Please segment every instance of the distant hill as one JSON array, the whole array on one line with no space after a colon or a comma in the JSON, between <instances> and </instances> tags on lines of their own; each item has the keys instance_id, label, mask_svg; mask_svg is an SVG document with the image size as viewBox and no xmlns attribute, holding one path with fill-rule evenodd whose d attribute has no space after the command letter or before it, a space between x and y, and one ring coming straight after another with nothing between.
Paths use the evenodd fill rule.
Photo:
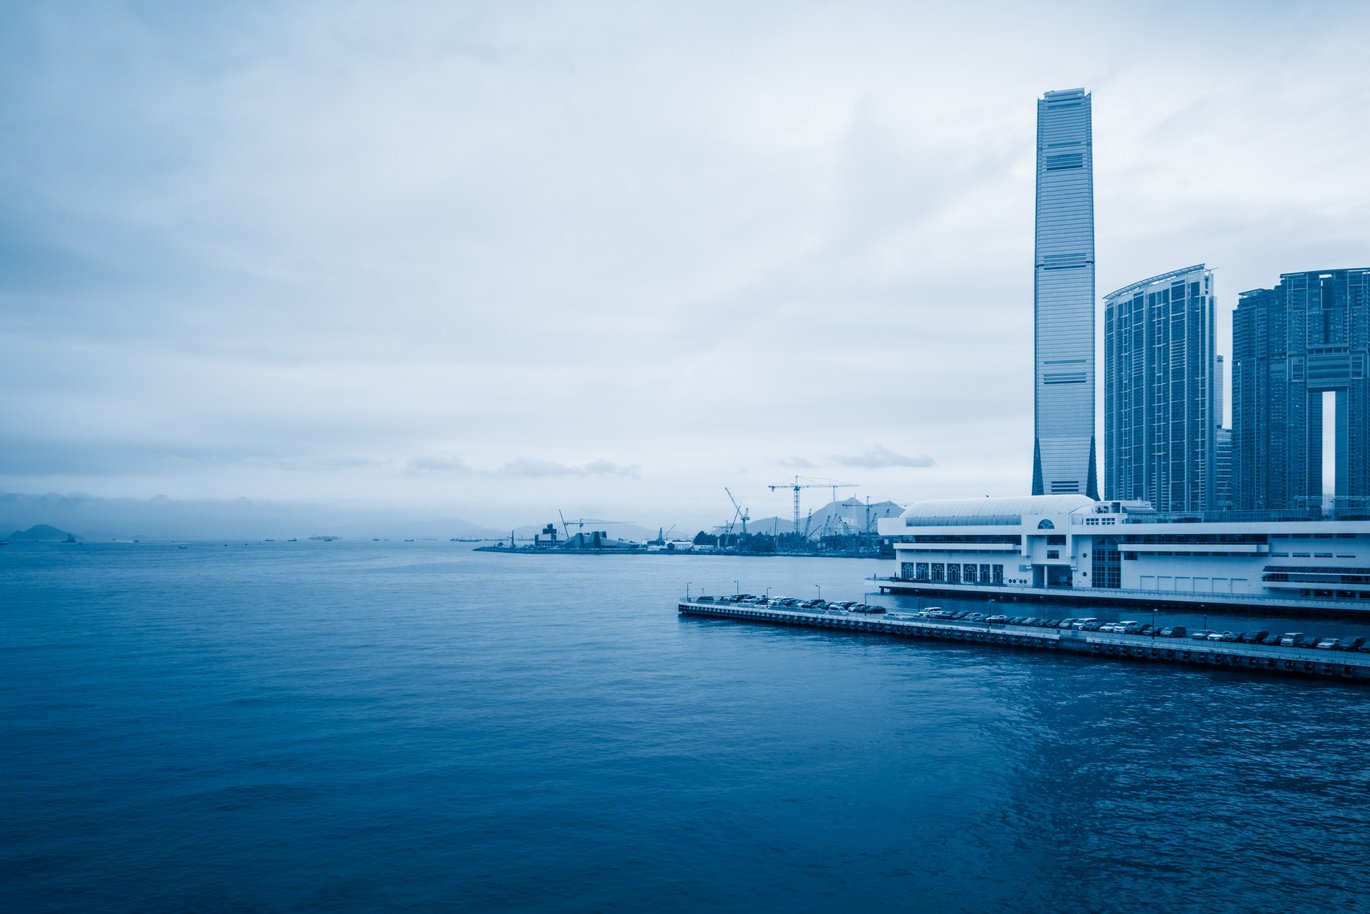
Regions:
<instances>
[{"instance_id":1,"label":"distant hill","mask_svg":"<svg viewBox=\"0 0 1370 914\"><path fill-rule=\"evenodd\" d=\"M44 524L39 524L22 531L17 530L8 536L8 540L12 542L57 542L80 541L79 537L50 525Z\"/></svg>"},{"instance_id":2,"label":"distant hill","mask_svg":"<svg viewBox=\"0 0 1370 914\"><path fill-rule=\"evenodd\" d=\"M874 533L877 521L882 518L899 516L903 510L902 506L891 501L875 502L868 504L855 498L832 502L813 511L812 518L801 518L801 530L807 522L810 538L865 532ZM784 519L772 516L748 520L748 533L778 535L794 532L793 519ZM725 526L714 527L712 532L718 534L725 531ZM739 521L733 528L734 533L740 532L741 525Z\"/></svg>"}]
</instances>

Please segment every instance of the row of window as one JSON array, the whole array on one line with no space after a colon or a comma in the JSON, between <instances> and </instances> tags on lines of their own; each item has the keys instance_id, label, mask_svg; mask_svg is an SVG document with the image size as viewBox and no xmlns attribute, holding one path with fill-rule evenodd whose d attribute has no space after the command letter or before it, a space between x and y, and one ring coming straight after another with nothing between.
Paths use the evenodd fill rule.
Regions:
<instances>
[{"instance_id":1,"label":"row of window","mask_svg":"<svg viewBox=\"0 0 1370 914\"><path fill-rule=\"evenodd\" d=\"M905 562L901 566L901 575L904 579L919 582L928 582L958 584L985 584L1002 585L1004 565L1000 564L977 563Z\"/></svg>"}]
</instances>

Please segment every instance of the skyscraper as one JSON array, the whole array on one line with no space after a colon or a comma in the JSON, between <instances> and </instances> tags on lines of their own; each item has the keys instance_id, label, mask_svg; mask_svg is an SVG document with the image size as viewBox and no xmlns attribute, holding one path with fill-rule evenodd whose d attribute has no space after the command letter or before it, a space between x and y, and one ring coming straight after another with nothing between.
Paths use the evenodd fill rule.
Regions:
<instances>
[{"instance_id":1,"label":"skyscraper","mask_svg":"<svg viewBox=\"0 0 1370 914\"><path fill-rule=\"evenodd\" d=\"M1034 365L1035 374L1033 494L1079 493L1098 498L1095 444L1095 305L1091 97L1082 88L1048 92L1038 102L1038 110L1034 300L1035 336Z\"/></svg>"},{"instance_id":2,"label":"skyscraper","mask_svg":"<svg viewBox=\"0 0 1370 914\"><path fill-rule=\"evenodd\" d=\"M1281 274L1277 287L1241 293L1233 324L1233 486L1237 508L1252 510L1304 509L1317 506L1323 496L1327 463L1336 479L1332 488L1342 507L1370 508L1370 268L1361 268ZM1335 440L1329 454L1324 452L1324 430L1330 430Z\"/></svg>"},{"instance_id":3,"label":"skyscraper","mask_svg":"<svg viewBox=\"0 0 1370 914\"><path fill-rule=\"evenodd\" d=\"M1142 280L1105 296L1104 345L1105 495L1111 499L1148 501L1161 512L1206 511L1215 506L1219 378L1215 348L1213 274L1201 264Z\"/></svg>"}]
</instances>

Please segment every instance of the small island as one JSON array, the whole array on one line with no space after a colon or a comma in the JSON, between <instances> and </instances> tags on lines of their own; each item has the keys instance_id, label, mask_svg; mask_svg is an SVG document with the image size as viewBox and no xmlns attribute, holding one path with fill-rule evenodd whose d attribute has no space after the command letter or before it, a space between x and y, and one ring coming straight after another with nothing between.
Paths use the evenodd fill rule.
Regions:
<instances>
[{"instance_id":1,"label":"small island","mask_svg":"<svg viewBox=\"0 0 1370 914\"><path fill-rule=\"evenodd\" d=\"M25 530L16 530L8 536L7 541L17 543L21 542L32 543L80 543L80 538L71 533L46 524L37 524Z\"/></svg>"}]
</instances>

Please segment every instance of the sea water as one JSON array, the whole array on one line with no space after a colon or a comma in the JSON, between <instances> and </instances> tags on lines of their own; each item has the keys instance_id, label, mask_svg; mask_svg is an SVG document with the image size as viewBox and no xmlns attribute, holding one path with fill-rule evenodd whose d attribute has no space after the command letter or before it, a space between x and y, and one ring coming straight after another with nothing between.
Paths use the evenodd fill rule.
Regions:
<instances>
[{"instance_id":1,"label":"sea water","mask_svg":"<svg viewBox=\"0 0 1370 914\"><path fill-rule=\"evenodd\" d=\"M0 550L0 901L5 911L532 911L863 910L1006 912L1370 910L1370 690L1363 686L677 617L682 594L745 591L860 600L887 565L861 560L679 556L539 556L478 553L456 543L281 543L13 545ZM1303 621L1300 630L1345 634L1356 624Z\"/></svg>"}]
</instances>

